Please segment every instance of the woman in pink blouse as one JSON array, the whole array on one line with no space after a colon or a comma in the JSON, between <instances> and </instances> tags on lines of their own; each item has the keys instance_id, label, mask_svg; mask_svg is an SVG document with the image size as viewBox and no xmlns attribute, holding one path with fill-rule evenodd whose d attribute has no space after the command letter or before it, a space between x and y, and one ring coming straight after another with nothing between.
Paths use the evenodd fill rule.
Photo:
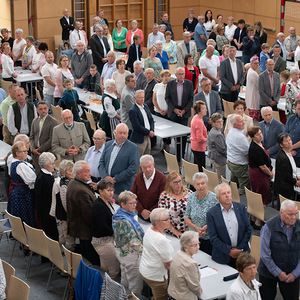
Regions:
<instances>
[{"instance_id":1,"label":"woman in pink blouse","mask_svg":"<svg viewBox=\"0 0 300 300\"><path fill-rule=\"evenodd\" d=\"M199 171L199 172L203 172L203 171L202 167L205 166L205 152L207 144L207 130L205 126L203 121L203 117L207 114L207 110L205 102L199 100L194 103L193 109L194 109L196 114L193 118L191 122L191 148L194 154L194 163L198 165Z\"/></svg>"},{"instance_id":2,"label":"woman in pink blouse","mask_svg":"<svg viewBox=\"0 0 300 300\"><path fill-rule=\"evenodd\" d=\"M138 35L140 35L141 39L140 46L141 44L141 51L143 50L143 46L142 48L144 36L143 35L143 31L140 29L138 29L138 22L135 20L134 19L131 23L131 30L128 30L126 36L125 42L127 46L127 52L128 52L130 45L133 44L133 36L137 34Z\"/></svg>"}]
</instances>

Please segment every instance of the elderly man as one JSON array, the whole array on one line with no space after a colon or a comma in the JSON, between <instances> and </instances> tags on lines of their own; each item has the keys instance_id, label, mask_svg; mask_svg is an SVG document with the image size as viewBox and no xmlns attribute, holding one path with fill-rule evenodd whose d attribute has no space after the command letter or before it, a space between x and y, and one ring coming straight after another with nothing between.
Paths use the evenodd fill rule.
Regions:
<instances>
[{"instance_id":1,"label":"elderly man","mask_svg":"<svg viewBox=\"0 0 300 300\"><path fill-rule=\"evenodd\" d=\"M84 44L84 46L86 46L85 41L84 35L81 29L82 29L82 26L80 21L75 21L74 28L75 29L71 32L69 37L70 41L70 45L74 52L76 49L77 43L78 41L82 41Z\"/></svg>"},{"instance_id":2,"label":"elderly man","mask_svg":"<svg viewBox=\"0 0 300 300\"><path fill-rule=\"evenodd\" d=\"M32 123L31 127L30 136L31 151L34 164L37 175L40 170L39 161L39 157L41 153L46 152L50 152L51 150L53 128L58 124L57 120L48 114L49 110L46 102L42 101L37 103L37 110L39 117L35 118Z\"/></svg>"},{"instance_id":3,"label":"elderly man","mask_svg":"<svg viewBox=\"0 0 300 300\"><path fill-rule=\"evenodd\" d=\"M285 38L284 43L286 47L287 53L287 60L294 61L294 52L296 49L300 40L300 36L297 36L295 27L290 27L289 30L290 35L289 36Z\"/></svg>"},{"instance_id":4,"label":"elderly man","mask_svg":"<svg viewBox=\"0 0 300 300\"><path fill-rule=\"evenodd\" d=\"M15 136L21 133L29 136L30 132L31 126L33 119L37 117L36 109L33 103L26 101L26 96L25 92L23 88L17 88L15 91L17 101L9 107L7 115L7 121L8 129L11 135Z\"/></svg>"},{"instance_id":5,"label":"elderly man","mask_svg":"<svg viewBox=\"0 0 300 300\"><path fill-rule=\"evenodd\" d=\"M3 134L3 141L10 145L14 144L13 143L13 137L10 133L8 129L7 118L8 111L10 106L16 102L16 96L15 92L18 87L16 83L15 85L14 83L10 85L8 90L9 94L9 96L5 99L3 101L0 106L0 111L2 115L3 121L3 130L2 128Z\"/></svg>"},{"instance_id":6,"label":"elderly man","mask_svg":"<svg viewBox=\"0 0 300 300\"><path fill-rule=\"evenodd\" d=\"M161 172L155 168L154 158L150 155L143 155L140 159L140 165L142 172L138 173L134 180L131 191L137 195L137 205L136 209L138 212L139 216L146 220L150 221L149 217L152 210L158 207L158 203L160 194L164 191L166 183L166 176Z\"/></svg>"},{"instance_id":7,"label":"elderly man","mask_svg":"<svg viewBox=\"0 0 300 300\"><path fill-rule=\"evenodd\" d=\"M166 89L165 99L168 105L168 112L167 114L169 119L177 123L187 126L189 118L191 114L191 108L193 104L194 89L192 81L184 80L185 76L185 69L181 67L178 67L175 74L177 79L168 82ZM182 138L182 145L177 144L177 160L180 161L181 159L180 153L184 158L187 137L186 136ZM182 149L179 147L182 146Z\"/></svg>"},{"instance_id":8,"label":"elderly man","mask_svg":"<svg viewBox=\"0 0 300 300\"><path fill-rule=\"evenodd\" d=\"M282 51L280 55L281 55L284 60L287 60L287 56L288 54L285 43L284 42L285 40L284 33L280 32L277 35L277 41L273 44L273 48L276 44L280 45ZM296 46L297 48L297 43Z\"/></svg>"},{"instance_id":9,"label":"elderly man","mask_svg":"<svg viewBox=\"0 0 300 300\"><path fill-rule=\"evenodd\" d=\"M145 91L145 102L148 106L152 114L154 114L154 110L153 99L153 91L154 87L157 83L155 79L154 80L155 73L153 69L151 68L147 68L145 71L145 76L147 81L144 89Z\"/></svg>"},{"instance_id":10,"label":"elderly man","mask_svg":"<svg viewBox=\"0 0 300 300\"><path fill-rule=\"evenodd\" d=\"M69 35L72 30L74 30L74 21L73 17L69 16L69 13L68 9L64 9L63 12L63 16L60 20L60 22L62 29L62 41L64 42L68 42L69 40Z\"/></svg>"},{"instance_id":11,"label":"elderly man","mask_svg":"<svg viewBox=\"0 0 300 300\"><path fill-rule=\"evenodd\" d=\"M219 78L220 80L219 75L220 62L219 58L215 55L214 56L215 47L212 45L208 45L206 49L206 54L199 59L199 64L200 70L203 76L211 80L212 88L214 90L218 92L219 86L218 88Z\"/></svg>"},{"instance_id":12,"label":"elderly man","mask_svg":"<svg viewBox=\"0 0 300 300\"><path fill-rule=\"evenodd\" d=\"M232 202L231 187L225 183L215 186L215 193L219 203L210 209L207 213L207 230L212 246L212 259L217 262L223 264L227 264L233 267L235 267L236 260L240 253L245 252L250 252L249 245L248 245L251 235L252 229L249 221L246 207L242 203Z\"/></svg>"},{"instance_id":13,"label":"elderly man","mask_svg":"<svg viewBox=\"0 0 300 300\"><path fill-rule=\"evenodd\" d=\"M228 50L228 57L220 63L220 72L221 88L220 93L222 98L227 101L234 102L237 100L241 85L243 84L244 77L243 68L241 60L235 58L237 49L233 46L230 46Z\"/></svg>"},{"instance_id":14,"label":"elderly man","mask_svg":"<svg viewBox=\"0 0 300 300\"><path fill-rule=\"evenodd\" d=\"M93 63L93 59L91 54L86 50L85 51L85 46L84 42L80 40L80 41L77 42L76 46L77 50L73 53L71 60L71 68L72 74L74 78L76 87L81 88L87 88L87 83L86 85L85 81L90 75L89 69L90 67Z\"/></svg>"},{"instance_id":15,"label":"elderly man","mask_svg":"<svg viewBox=\"0 0 300 300\"><path fill-rule=\"evenodd\" d=\"M205 19L204 15L199 15L198 18L198 23L195 28L194 34L194 38L197 49L197 51L201 56L201 54L204 50L206 48L206 44L208 37L207 32L204 25L205 21Z\"/></svg>"},{"instance_id":16,"label":"elderly man","mask_svg":"<svg viewBox=\"0 0 300 300\"><path fill-rule=\"evenodd\" d=\"M183 41L177 44L177 53L176 51L177 59L177 67L184 67L184 59L186 55L186 54L190 54L193 56L194 60L194 65L196 65L198 56L197 49L196 45L194 41L191 41L191 33L187 31L183 33Z\"/></svg>"},{"instance_id":17,"label":"elderly man","mask_svg":"<svg viewBox=\"0 0 300 300\"><path fill-rule=\"evenodd\" d=\"M299 241L300 229L300 220L298 219L299 213L297 206L294 201L286 200L281 205L280 214L267 221L261 231L260 238L260 262L258 267L259 281L263 284L260 288L260 292L262 299L271 300L275 299L277 291L277 284L284 300L298 300L299 298L300 255L300 245Z\"/></svg>"},{"instance_id":18,"label":"elderly man","mask_svg":"<svg viewBox=\"0 0 300 300\"><path fill-rule=\"evenodd\" d=\"M104 91L104 84L107 79L111 79L112 75L113 72L118 71L115 60L115 54L113 51L109 51L107 55L107 62L103 67L103 68L100 79L100 85L103 91Z\"/></svg>"},{"instance_id":19,"label":"elderly man","mask_svg":"<svg viewBox=\"0 0 300 300\"><path fill-rule=\"evenodd\" d=\"M100 160L105 148L106 137L106 133L102 130L101 129L97 129L94 133L93 138L94 146L90 147L87 152L84 159L91 167L91 177L93 182L99 182L101 179L99 172L99 168Z\"/></svg>"},{"instance_id":20,"label":"elderly man","mask_svg":"<svg viewBox=\"0 0 300 300\"><path fill-rule=\"evenodd\" d=\"M118 195L125 190L130 190L138 167L139 159L139 149L135 144L128 140L128 128L126 124L121 123L117 125L115 132L115 140L109 141L106 145L103 153L100 160L99 172L102 179L107 179L114 183L115 194Z\"/></svg>"},{"instance_id":21,"label":"elderly man","mask_svg":"<svg viewBox=\"0 0 300 300\"><path fill-rule=\"evenodd\" d=\"M129 139L138 146L139 150L139 155L140 157L146 154L150 154L151 149L151 145L150 138L154 138L154 121L149 108L147 104L144 104L145 96L145 92L142 90L137 90L134 95L135 103L129 111L128 115L132 126L132 133Z\"/></svg>"},{"instance_id":22,"label":"elderly man","mask_svg":"<svg viewBox=\"0 0 300 300\"><path fill-rule=\"evenodd\" d=\"M148 50L152 45L156 45L156 43L159 39L162 42L166 41L165 40L164 35L160 32L159 31L159 27L157 23L154 23L152 26L152 34L151 32L148 36L147 46Z\"/></svg>"},{"instance_id":23,"label":"elderly man","mask_svg":"<svg viewBox=\"0 0 300 300\"><path fill-rule=\"evenodd\" d=\"M237 183L239 187L239 193L244 195L245 191L244 188L246 187L250 190L249 176L248 157L249 143L246 137L243 133L245 123L242 116L235 114L232 120L232 128L227 135L226 139L227 149L227 165L231 173L231 180Z\"/></svg>"},{"instance_id":24,"label":"elderly man","mask_svg":"<svg viewBox=\"0 0 300 300\"><path fill-rule=\"evenodd\" d=\"M100 265L99 256L95 250L91 243L92 237L91 223L92 217L92 208L95 201L96 197L89 184L91 177L90 167L87 162L80 160L74 164L73 172L75 177L75 179L68 184L66 198L67 203L68 233L69 235L80 239L80 248L82 256L94 265Z\"/></svg>"},{"instance_id":25,"label":"elderly man","mask_svg":"<svg viewBox=\"0 0 300 300\"><path fill-rule=\"evenodd\" d=\"M203 118L204 123L208 131L211 129L211 122L210 118L212 114L217 112L221 114L222 112L222 108L220 99L219 94L215 91L211 89L211 82L209 78L203 77L200 82L201 87L202 91L198 93L198 94L194 96L194 102L201 100L206 103L207 110L207 114Z\"/></svg>"},{"instance_id":26,"label":"elderly man","mask_svg":"<svg viewBox=\"0 0 300 300\"><path fill-rule=\"evenodd\" d=\"M93 61L93 63L97 66L99 74L101 75L104 64L108 61L107 56L108 52L111 50L109 46L107 38L103 36L103 28L99 25L97 25L95 30L96 34L93 35L90 40L90 45L92 53Z\"/></svg>"},{"instance_id":27,"label":"elderly man","mask_svg":"<svg viewBox=\"0 0 300 300\"><path fill-rule=\"evenodd\" d=\"M147 79L143 71L143 65L141 61L137 60L136 60L133 65L134 74L136 81L136 85L135 90L139 90L142 89L144 90L147 83Z\"/></svg>"},{"instance_id":28,"label":"elderly man","mask_svg":"<svg viewBox=\"0 0 300 300\"><path fill-rule=\"evenodd\" d=\"M121 98L121 122L126 124L129 129L131 129L132 128L131 123L129 119L128 113L130 109L134 104L135 103L134 99L134 95L136 86L136 80L134 75L130 74L125 77L125 86L122 91Z\"/></svg>"},{"instance_id":29,"label":"elderly man","mask_svg":"<svg viewBox=\"0 0 300 300\"><path fill-rule=\"evenodd\" d=\"M286 70L286 60L283 59L280 54L282 53L280 45L276 44L275 44L273 48L273 59L275 64L274 71L278 73L279 75L282 71Z\"/></svg>"},{"instance_id":30,"label":"elderly man","mask_svg":"<svg viewBox=\"0 0 300 300\"><path fill-rule=\"evenodd\" d=\"M84 159L86 151L87 151L90 145L90 139L86 129L84 123L78 122L73 121L73 113L67 109L62 111L61 116L63 123L58 125L53 129L52 142L52 150L54 154L58 154L61 156L61 160L66 159L70 160L74 162Z\"/></svg>"},{"instance_id":31,"label":"elderly man","mask_svg":"<svg viewBox=\"0 0 300 300\"><path fill-rule=\"evenodd\" d=\"M168 13L165 12L161 14L161 20L162 20L160 24L160 25L164 25L166 26L165 31L170 31L172 34L172 38L174 41L174 33L173 33L171 24L168 22L169 18Z\"/></svg>"},{"instance_id":32,"label":"elderly man","mask_svg":"<svg viewBox=\"0 0 300 300\"><path fill-rule=\"evenodd\" d=\"M277 138L280 133L284 132L284 125L280 122L273 118L273 111L271 107L270 106L266 106L261 109L261 115L263 119L263 121L259 122L263 136L263 140L262 142L264 147L268 152L270 156L270 157L275 159L280 148L280 147L277 141Z\"/></svg>"},{"instance_id":33,"label":"elderly man","mask_svg":"<svg viewBox=\"0 0 300 300\"><path fill-rule=\"evenodd\" d=\"M210 44L211 45L215 48L216 46L216 42L212 39L208 39L206 45L207 48ZM215 55L219 57L220 55L220 53L215 49L213 53L213 55ZM203 57L206 53L206 49L202 52L201 57ZM199 61L200 63L200 60Z\"/></svg>"},{"instance_id":34,"label":"elderly man","mask_svg":"<svg viewBox=\"0 0 300 300\"><path fill-rule=\"evenodd\" d=\"M273 110L278 110L277 108L277 104L280 98L281 91L280 84L280 77L278 73L274 72L274 68L275 64L273 59L268 59L266 62L266 70L259 75L259 82L260 106L261 108L265 106L271 106Z\"/></svg>"}]
</instances>

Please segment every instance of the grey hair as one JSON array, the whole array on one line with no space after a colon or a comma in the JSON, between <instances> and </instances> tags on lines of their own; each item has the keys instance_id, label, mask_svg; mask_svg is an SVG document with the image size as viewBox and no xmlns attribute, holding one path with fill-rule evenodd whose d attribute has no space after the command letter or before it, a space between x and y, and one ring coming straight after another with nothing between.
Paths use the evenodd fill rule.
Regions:
<instances>
[{"instance_id":1,"label":"grey hair","mask_svg":"<svg viewBox=\"0 0 300 300\"><path fill-rule=\"evenodd\" d=\"M130 82L131 77L132 78L135 78L134 74L130 74L126 76L125 79L125 83L128 82L126 83Z\"/></svg>"},{"instance_id":2,"label":"grey hair","mask_svg":"<svg viewBox=\"0 0 300 300\"><path fill-rule=\"evenodd\" d=\"M213 29L216 29L218 26L218 24L215 24L213 27Z\"/></svg>"},{"instance_id":3,"label":"grey hair","mask_svg":"<svg viewBox=\"0 0 300 300\"><path fill-rule=\"evenodd\" d=\"M104 84L104 88L106 91L106 89L110 90L114 84L115 86L116 84L116 83L114 79L107 79Z\"/></svg>"},{"instance_id":4,"label":"grey hair","mask_svg":"<svg viewBox=\"0 0 300 300\"><path fill-rule=\"evenodd\" d=\"M180 69L184 70L184 71L186 70L182 67L177 67L175 71L175 73L176 75L179 70Z\"/></svg>"},{"instance_id":5,"label":"grey hair","mask_svg":"<svg viewBox=\"0 0 300 300\"><path fill-rule=\"evenodd\" d=\"M34 46L38 46L42 43L38 40L37 40L33 43Z\"/></svg>"},{"instance_id":6,"label":"grey hair","mask_svg":"<svg viewBox=\"0 0 300 300\"><path fill-rule=\"evenodd\" d=\"M263 115L264 111L269 110L273 111L271 107L269 106L264 106L266 107L262 107L261 110L261 115Z\"/></svg>"},{"instance_id":7,"label":"grey hair","mask_svg":"<svg viewBox=\"0 0 300 300\"><path fill-rule=\"evenodd\" d=\"M147 154L140 157L140 165L142 165L142 164L150 162L154 163L154 159L152 155L149 155Z\"/></svg>"},{"instance_id":8,"label":"grey hair","mask_svg":"<svg viewBox=\"0 0 300 300\"><path fill-rule=\"evenodd\" d=\"M132 20L130 24L132 25L134 23L138 24L137 20Z\"/></svg>"},{"instance_id":9,"label":"grey hair","mask_svg":"<svg viewBox=\"0 0 300 300\"><path fill-rule=\"evenodd\" d=\"M54 154L50 152L43 152L39 157L39 164L41 168L48 166L52 160L55 160L56 158Z\"/></svg>"},{"instance_id":10,"label":"grey hair","mask_svg":"<svg viewBox=\"0 0 300 300\"><path fill-rule=\"evenodd\" d=\"M233 116L231 120L231 124L232 126L236 124L236 118L241 115L237 114L233 114Z\"/></svg>"},{"instance_id":11,"label":"grey hair","mask_svg":"<svg viewBox=\"0 0 300 300\"><path fill-rule=\"evenodd\" d=\"M160 40L157 40L155 44L157 45L158 44L162 44L164 43Z\"/></svg>"},{"instance_id":12,"label":"grey hair","mask_svg":"<svg viewBox=\"0 0 300 300\"><path fill-rule=\"evenodd\" d=\"M215 192L217 199L219 196L219 192L220 188L225 187L227 187L230 191L231 193L231 187L226 183L222 183L218 185L214 188L214 194Z\"/></svg>"},{"instance_id":13,"label":"grey hair","mask_svg":"<svg viewBox=\"0 0 300 300\"><path fill-rule=\"evenodd\" d=\"M137 60L133 63L133 65L134 67L138 65L141 67L143 65L141 61Z\"/></svg>"},{"instance_id":14,"label":"grey hair","mask_svg":"<svg viewBox=\"0 0 300 300\"><path fill-rule=\"evenodd\" d=\"M297 67L293 67L292 69L291 67L290 74L291 75L292 75L296 73L299 73L299 69Z\"/></svg>"},{"instance_id":15,"label":"grey hair","mask_svg":"<svg viewBox=\"0 0 300 300\"><path fill-rule=\"evenodd\" d=\"M152 68L149 68L145 69L145 72L150 71L153 73L155 73L154 69Z\"/></svg>"},{"instance_id":16,"label":"grey hair","mask_svg":"<svg viewBox=\"0 0 300 300\"><path fill-rule=\"evenodd\" d=\"M152 28L160 25L157 24L157 23L153 23Z\"/></svg>"},{"instance_id":17,"label":"grey hair","mask_svg":"<svg viewBox=\"0 0 300 300\"><path fill-rule=\"evenodd\" d=\"M74 164L71 160L67 160L65 159L61 161L59 166L59 170L60 174L65 174L71 167L73 170Z\"/></svg>"},{"instance_id":18,"label":"grey hair","mask_svg":"<svg viewBox=\"0 0 300 300\"><path fill-rule=\"evenodd\" d=\"M195 13L194 9L189 9L188 11L188 15L190 13Z\"/></svg>"},{"instance_id":19,"label":"grey hair","mask_svg":"<svg viewBox=\"0 0 300 300\"><path fill-rule=\"evenodd\" d=\"M208 182L208 178L206 174L202 172L198 172L194 174L192 179L194 184L197 179L201 179L204 178L206 182Z\"/></svg>"},{"instance_id":20,"label":"grey hair","mask_svg":"<svg viewBox=\"0 0 300 300\"><path fill-rule=\"evenodd\" d=\"M180 240L180 247L181 251L186 251L185 249L189 247L191 245L192 241L196 239L198 240L199 238L199 234L197 232L193 231L186 231L181 235Z\"/></svg>"},{"instance_id":21,"label":"grey hair","mask_svg":"<svg viewBox=\"0 0 300 300\"><path fill-rule=\"evenodd\" d=\"M76 178L76 174L79 172L81 172L83 167L81 166L84 165L88 165L88 163L87 162L83 160L78 160L80 161L75 162L73 169L73 173Z\"/></svg>"},{"instance_id":22,"label":"grey hair","mask_svg":"<svg viewBox=\"0 0 300 300\"><path fill-rule=\"evenodd\" d=\"M72 114L73 115L72 111L68 109L64 109L63 111L62 109L61 116L63 119L63 114L66 112L68 112Z\"/></svg>"},{"instance_id":23,"label":"grey hair","mask_svg":"<svg viewBox=\"0 0 300 300\"><path fill-rule=\"evenodd\" d=\"M166 25L165 24L161 24L160 23L159 28L163 27L166 28Z\"/></svg>"},{"instance_id":24,"label":"grey hair","mask_svg":"<svg viewBox=\"0 0 300 300\"><path fill-rule=\"evenodd\" d=\"M287 207L294 208L292 209L296 209L298 210L297 204L294 201L287 199L288 200L284 200L281 204L280 209L280 211L285 211Z\"/></svg>"},{"instance_id":25,"label":"grey hair","mask_svg":"<svg viewBox=\"0 0 300 300\"><path fill-rule=\"evenodd\" d=\"M140 89L141 90L136 90L134 94L134 98L135 100L138 94L142 94L145 95L145 91Z\"/></svg>"},{"instance_id":26,"label":"grey hair","mask_svg":"<svg viewBox=\"0 0 300 300\"><path fill-rule=\"evenodd\" d=\"M256 56L252 56L250 59L250 64L251 64L256 60L258 60L258 57Z\"/></svg>"},{"instance_id":27,"label":"grey hair","mask_svg":"<svg viewBox=\"0 0 300 300\"><path fill-rule=\"evenodd\" d=\"M108 55L109 54L113 54L114 57L116 57L114 52L112 51L110 51L106 54Z\"/></svg>"},{"instance_id":28,"label":"grey hair","mask_svg":"<svg viewBox=\"0 0 300 300\"><path fill-rule=\"evenodd\" d=\"M197 19L199 20L202 16L203 17L205 16L202 14L200 15L199 15Z\"/></svg>"},{"instance_id":29,"label":"grey hair","mask_svg":"<svg viewBox=\"0 0 300 300\"><path fill-rule=\"evenodd\" d=\"M208 43L213 43L214 47L216 47L216 42L212 39L208 39L206 45L208 45Z\"/></svg>"},{"instance_id":30,"label":"grey hair","mask_svg":"<svg viewBox=\"0 0 300 300\"><path fill-rule=\"evenodd\" d=\"M209 80L210 82L210 79L206 77L202 77L202 79L200 81L200 86L202 86L203 82L208 81Z\"/></svg>"},{"instance_id":31,"label":"grey hair","mask_svg":"<svg viewBox=\"0 0 300 300\"><path fill-rule=\"evenodd\" d=\"M18 135L14 138L14 142L12 143L20 142L24 142L29 140L29 137L26 135L24 134L20 134Z\"/></svg>"},{"instance_id":32,"label":"grey hair","mask_svg":"<svg viewBox=\"0 0 300 300\"><path fill-rule=\"evenodd\" d=\"M97 20L100 22L100 17L96 16L92 19L93 22Z\"/></svg>"},{"instance_id":33,"label":"grey hair","mask_svg":"<svg viewBox=\"0 0 300 300\"><path fill-rule=\"evenodd\" d=\"M97 129L94 133L93 136L97 133L101 133L104 139L105 138L106 140L106 132L101 129Z\"/></svg>"},{"instance_id":34,"label":"grey hair","mask_svg":"<svg viewBox=\"0 0 300 300\"><path fill-rule=\"evenodd\" d=\"M155 208L155 210L154 208L150 214L150 221L153 226L155 226L157 221L161 221L163 216L166 215L170 216L169 215L169 210L168 210L164 208Z\"/></svg>"},{"instance_id":35,"label":"grey hair","mask_svg":"<svg viewBox=\"0 0 300 300\"><path fill-rule=\"evenodd\" d=\"M284 36L284 33L280 32L277 34L277 38L281 35L283 34Z\"/></svg>"},{"instance_id":36,"label":"grey hair","mask_svg":"<svg viewBox=\"0 0 300 300\"><path fill-rule=\"evenodd\" d=\"M95 31L99 29L103 30L103 27L101 25L97 24L95 26L94 24L94 29Z\"/></svg>"},{"instance_id":37,"label":"grey hair","mask_svg":"<svg viewBox=\"0 0 300 300\"><path fill-rule=\"evenodd\" d=\"M119 123L116 127L115 131L119 130L117 129L124 126L127 128L127 133L129 130L128 126L124 123Z\"/></svg>"},{"instance_id":38,"label":"grey hair","mask_svg":"<svg viewBox=\"0 0 300 300\"><path fill-rule=\"evenodd\" d=\"M119 194L118 201L121 203L126 204L129 200L133 198L136 199L137 199L137 195L130 191L124 190L126 191L124 191Z\"/></svg>"},{"instance_id":39,"label":"grey hair","mask_svg":"<svg viewBox=\"0 0 300 300\"><path fill-rule=\"evenodd\" d=\"M23 35L23 30L21 28L17 28L15 31L15 33L21 32Z\"/></svg>"},{"instance_id":40,"label":"grey hair","mask_svg":"<svg viewBox=\"0 0 300 300\"><path fill-rule=\"evenodd\" d=\"M189 34L191 33L188 31L184 32L183 33L183 37L184 37Z\"/></svg>"},{"instance_id":41,"label":"grey hair","mask_svg":"<svg viewBox=\"0 0 300 300\"><path fill-rule=\"evenodd\" d=\"M33 36L28 36L27 35L26 40L29 40L32 44L35 40Z\"/></svg>"}]
</instances>

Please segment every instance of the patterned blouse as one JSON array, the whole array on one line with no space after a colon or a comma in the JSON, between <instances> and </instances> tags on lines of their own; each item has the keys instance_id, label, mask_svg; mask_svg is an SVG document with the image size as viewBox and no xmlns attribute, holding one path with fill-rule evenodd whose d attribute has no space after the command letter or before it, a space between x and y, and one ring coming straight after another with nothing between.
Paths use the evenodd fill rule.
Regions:
<instances>
[{"instance_id":1,"label":"patterned blouse","mask_svg":"<svg viewBox=\"0 0 300 300\"><path fill-rule=\"evenodd\" d=\"M196 192L194 192L189 196L186 210L184 218L185 217L191 219L192 223L200 227L202 227L206 225L207 224L206 219L206 215L210 208L211 208L217 204L218 200L216 199L216 195L210 191L209 192L208 194L203 200L199 201ZM202 237L201 238L206 240L209 239L208 233ZM194 230L191 227L190 230Z\"/></svg>"},{"instance_id":2,"label":"patterned blouse","mask_svg":"<svg viewBox=\"0 0 300 300\"><path fill-rule=\"evenodd\" d=\"M187 192L183 194L183 198L179 200L174 199L170 195L165 192L161 193L158 204L158 207L163 208L165 208L169 210L170 217L170 221L174 228L178 230L182 233L187 229L187 225L184 221L185 211L186 211L187 201L188 197L192 194L192 190L187 190ZM168 234L172 234L172 232L168 230L166 231Z\"/></svg>"},{"instance_id":3,"label":"patterned blouse","mask_svg":"<svg viewBox=\"0 0 300 300\"><path fill-rule=\"evenodd\" d=\"M154 70L155 74L155 78L160 78L160 73L163 69L163 67L160 59L156 57L156 62L155 62L149 57L144 60L144 70L146 70L148 68L152 68Z\"/></svg>"},{"instance_id":4,"label":"patterned blouse","mask_svg":"<svg viewBox=\"0 0 300 300\"><path fill-rule=\"evenodd\" d=\"M218 35L216 36L217 50L222 51L222 47L225 45L230 44L229 40L225 34L223 35Z\"/></svg>"},{"instance_id":5,"label":"patterned blouse","mask_svg":"<svg viewBox=\"0 0 300 300\"><path fill-rule=\"evenodd\" d=\"M289 116L295 113L295 111L294 104L297 99L299 99L300 93L300 86L298 82L295 82L291 80L286 84L285 98L286 98L285 114L288 116Z\"/></svg>"}]
</instances>

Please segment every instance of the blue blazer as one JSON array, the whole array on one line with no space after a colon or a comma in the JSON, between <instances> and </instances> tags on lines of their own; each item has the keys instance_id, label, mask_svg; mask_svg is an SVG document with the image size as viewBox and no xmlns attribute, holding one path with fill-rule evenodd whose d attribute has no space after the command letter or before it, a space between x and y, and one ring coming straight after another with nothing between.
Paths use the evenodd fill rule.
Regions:
<instances>
[{"instance_id":1,"label":"blue blazer","mask_svg":"<svg viewBox=\"0 0 300 300\"><path fill-rule=\"evenodd\" d=\"M144 119L140 110L136 103L131 108L128 113L132 126L132 133L130 137L130 139L133 143L137 143L142 144L144 141L144 136L148 136L150 132L150 131L154 131L154 121L149 108L146 103L145 105L144 103L144 108L147 114L150 126L150 130L149 130L145 128Z\"/></svg>"},{"instance_id":2,"label":"blue blazer","mask_svg":"<svg viewBox=\"0 0 300 300\"><path fill-rule=\"evenodd\" d=\"M212 259L217 262L223 264L228 264L230 260L229 253L231 249L231 242L223 217L220 203L218 203L207 212L207 229L210 241L213 247L212 252ZM251 226L249 222L246 208L242 203L232 202L238 223L238 244L236 248L241 249L245 251L250 252L248 243L250 239L252 230Z\"/></svg>"},{"instance_id":3,"label":"blue blazer","mask_svg":"<svg viewBox=\"0 0 300 300\"><path fill-rule=\"evenodd\" d=\"M116 158L114 162L111 170L111 174L108 174L108 169L112 151L114 146L114 140L113 140L106 143L105 148L100 160L99 171L101 179L107 176L114 177L116 182L114 186L116 195L120 193L125 190L130 190L133 183L134 177L137 171L139 164L139 149L135 144L128 140L125 141Z\"/></svg>"}]
</instances>

